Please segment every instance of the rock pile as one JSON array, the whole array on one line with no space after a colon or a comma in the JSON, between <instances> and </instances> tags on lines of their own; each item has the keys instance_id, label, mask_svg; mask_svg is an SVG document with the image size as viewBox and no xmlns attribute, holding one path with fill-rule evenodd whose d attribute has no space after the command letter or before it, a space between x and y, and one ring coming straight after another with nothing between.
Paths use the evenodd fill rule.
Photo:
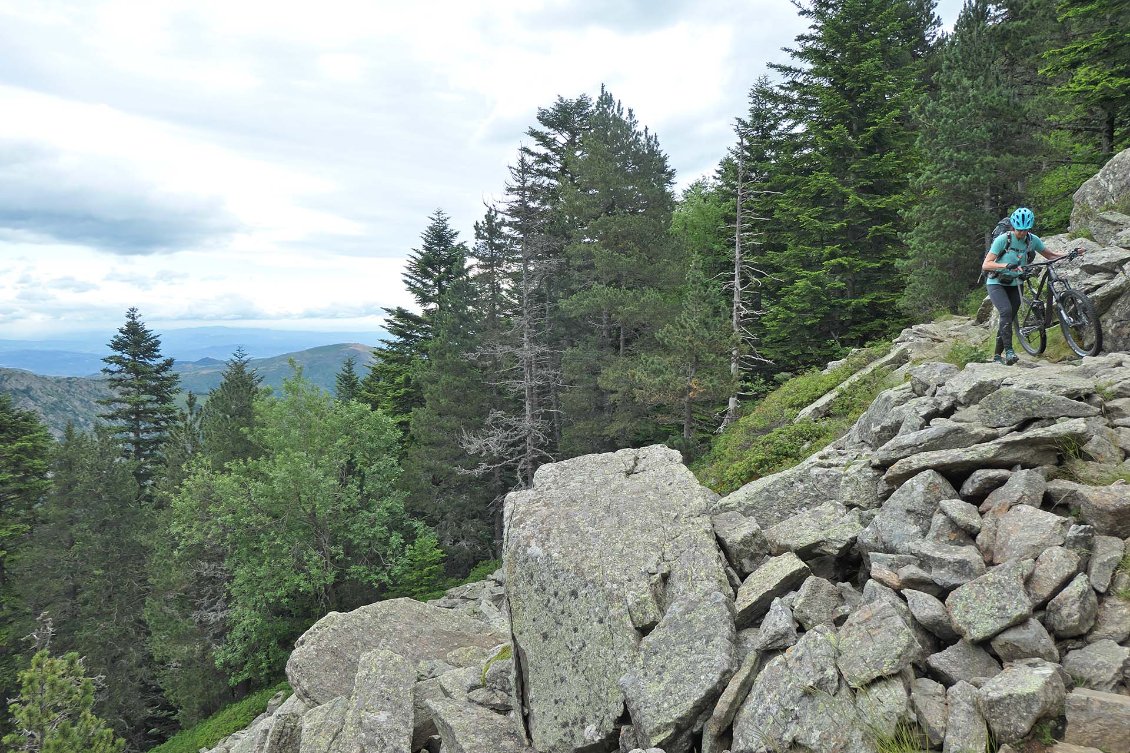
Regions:
<instances>
[{"instance_id":1,"label":"rock pile","mask_svg":"<svg viewBox=\"0 0 1130 753\"><path fill-rule=\"evenodd\" d=\"M700 753L785 751L874 753L900 735L915 735L919 749L977 753L1051 731L1073 745L1130 753L1130 483L1130 355L1117 353L1070 364L972 364L963 369L936 361L953 335L973 331L974 323L954 320L904 331L885 362L904 382L880 395L844 437L791 470L755 481L723 498L700 486L672 449L652 447L577 458L539 468L531 489L509 495L505 508L504 568L486 581L462 586L428 605L401 598L324 618L300 639L286 671L295 693L211 753ZM1130 219L1111 209L1130 196L1129 152L1077 196L1078 225L1097 240L1076 275L1107 312L1108 343L1120 348L1119 310L1130 310Z\"/></svg>"}]
</instances>

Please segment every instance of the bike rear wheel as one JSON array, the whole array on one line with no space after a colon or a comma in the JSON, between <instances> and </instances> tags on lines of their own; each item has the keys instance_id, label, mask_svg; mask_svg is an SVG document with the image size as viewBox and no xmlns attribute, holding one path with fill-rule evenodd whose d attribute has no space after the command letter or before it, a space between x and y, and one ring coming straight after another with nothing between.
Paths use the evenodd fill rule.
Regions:
<instances>
[{"instance_id":1,"label":"bike rear wheel","mask_svg":"<svg viewBox=\"0 0 1130 753\"><path fill-rule=\"evenodd\" d=\"M1060 295L1057 313L1065 340L1072 351L1081 356L1089 356L1097 354L1102 349L1102 332L1099 320L1092 303L1084 294L1074 290L1069 290Z\"/></svg>"},{"instance_id":2,"label":"bike rear wheel","mask_svg":"<svg viewBox=\"0 0 1130 753\"><path fill-rule=\"evenodd\" d=\"M1047 342L1043 302L1022 293L1021 304L1014 317L1014 327L1017 339L1022 349L1030 355L1039 355L1044 352Z\"/></svg>"}]
</instances>

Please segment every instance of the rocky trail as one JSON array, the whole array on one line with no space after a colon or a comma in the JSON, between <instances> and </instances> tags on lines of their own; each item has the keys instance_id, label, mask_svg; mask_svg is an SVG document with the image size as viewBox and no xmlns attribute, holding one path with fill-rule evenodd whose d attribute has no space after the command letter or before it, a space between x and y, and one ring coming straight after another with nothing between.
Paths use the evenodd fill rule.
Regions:
<instances>
[{"instance_id":1,"label":"rocky trail","mask_svg":"<svg viewBox=\"0 0 1130 753\"><path fill-rule=\"evenodd\" d=\"M286 671L295 694L213 749L213 753L603 753L613 751L736 753L1032 750L1130 752L1130 353L1130 217L1106 208L1130 197L1130 152L1125 152L1078 192L1072 236L1089 235L1087 260L1073 270L1073 284L1093 295L1103 315L1109 354L1063 363L1027 360L1014 367L974 362L962 369L939 359L955 339L984 339L989 322L956 319L910 328L883 358L899 384L881 393L845 436L799 465L720 497L698 483L675 451L658 446L582 457L541 467L531 489L510 494L505 505L504 567L489 580L460 587L428 605L402 598L323 618L299 640ZM1076 236L1047 239L1049 247L1080 245ZM819 401L801 415L820 415Z\"/></svg>"}]
</instances>

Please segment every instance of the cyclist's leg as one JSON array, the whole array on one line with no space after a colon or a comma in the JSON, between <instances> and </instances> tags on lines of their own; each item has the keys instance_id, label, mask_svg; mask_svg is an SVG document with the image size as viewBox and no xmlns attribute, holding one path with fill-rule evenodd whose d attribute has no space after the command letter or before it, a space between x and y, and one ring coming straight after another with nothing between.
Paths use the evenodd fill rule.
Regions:
<instances>
[{"instance_id":1,"label":"cyclist's leg","mask_svg":"<svg viewBox=\"0 0 1130 753\"><path fill-rule=\"evenodd\" d=\"M1016 287L995 284L986 286L991 301L999 313L999 323L995 347L994 356L999 356L1007 349L1012 349L1012 329L1014 315L1019 306L1019 291Z\"/></svg>"}]
</instances>

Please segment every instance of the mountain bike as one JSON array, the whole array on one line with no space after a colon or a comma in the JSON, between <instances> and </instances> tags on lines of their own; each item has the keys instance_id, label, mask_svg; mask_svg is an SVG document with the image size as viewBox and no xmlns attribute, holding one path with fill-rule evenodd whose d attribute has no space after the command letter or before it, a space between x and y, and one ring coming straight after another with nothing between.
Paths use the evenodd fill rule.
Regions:
<instances>
[{"instance_id":1,"label":"mountain bike","mask_svg":"<svg viewBox=\"0 0 1130 753\"><path fill-rule=\"evenodd\" d=\"M1072 289L1067 281L1054 268L1058 262L1078 258L1081 249L1075 249L1065 256L1053 260L1025 265L1020 284L1021 303L1014 320L1016 334L1022 348L1031 355L1043 354L1047 344L1047 329L1055 325L1052 321L1053 307L1065 340L1073 352L1080 356L1096 355L1102 349L1102 334L1101 325L1093 304L1082 292Z\"/></svg>"}]
</instances>

